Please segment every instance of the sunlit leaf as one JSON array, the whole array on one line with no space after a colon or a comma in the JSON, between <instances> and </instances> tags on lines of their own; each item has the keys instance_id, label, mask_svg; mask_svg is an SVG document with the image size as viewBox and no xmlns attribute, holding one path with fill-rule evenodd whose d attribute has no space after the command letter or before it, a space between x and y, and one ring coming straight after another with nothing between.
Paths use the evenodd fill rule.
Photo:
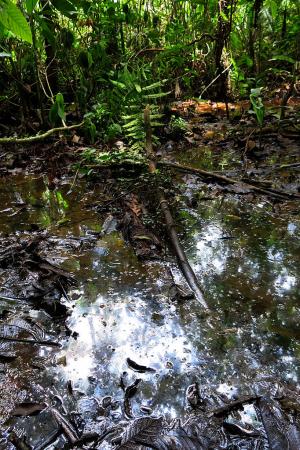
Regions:
<instances>
[{"instance_id":1,"label":"sunlit leaf","mask_svg":"<svg viewBox=\"0 0 300 450\"><path fill-rule=\"evenodd\" d=\"M125 84L114 80L110 80L112 84L121 89L126 89L126 85Z\"/></svg>"},{"instance_id":2,"label":"sunlit leaf","mask_svg":"<svg viewBox=\"0 0 300 450\"><path fill-rule=\"evenodd\" d=\"M0 21L5 28L14 34L19 38L31 44L32 44L32 36L30 28L27 22L20 9L13 3L9 0L0 0Z\"/></svg>"},{"instance_id":3,"label":"sunlit leaf","mask_svg":"<svg viewBox=\"0 0 300 450\"><path fill-rule=\"evenodd\" d=\"M59 117L63 120L67 119L66 118L65 112L64 99L63 95L60 93L59 92L56 96L56 102L58 106L57 112Z\"/></svg>"}]
</instances>

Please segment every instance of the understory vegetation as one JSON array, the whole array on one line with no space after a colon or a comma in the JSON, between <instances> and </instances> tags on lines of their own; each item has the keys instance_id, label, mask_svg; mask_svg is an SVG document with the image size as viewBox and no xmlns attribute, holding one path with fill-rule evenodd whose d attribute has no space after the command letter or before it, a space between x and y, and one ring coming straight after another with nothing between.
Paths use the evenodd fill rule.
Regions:
<instances>
[{"instance_id":1,"label":"understory vegetation","mask_svg":"<svg viewBox=\"0 0 300 450\"><path fill-rule=\"evenodd\" d=\"M143 110L147 104L151 104L151 125L159 127L162 120L174 120L165 106L174 100L187 98L212 99L228 102L240 98L250 99L260 127L263 119L262 100L266 87L276 96L278 86L284 86L279 96L287 95L292 86L296 86L300 55L300 0L138 0L110 0L100 1L78 0L23 0L16 2L12 0L0 0L0 101L2 125L0 131L2 136L10 136L10 126L18 127L17 135L28 135L57 126L66 126L84 121L85 141L92 144L99 140L109 143L123 136L137 154L144 142Z\"/></svg>"}]
</instances>

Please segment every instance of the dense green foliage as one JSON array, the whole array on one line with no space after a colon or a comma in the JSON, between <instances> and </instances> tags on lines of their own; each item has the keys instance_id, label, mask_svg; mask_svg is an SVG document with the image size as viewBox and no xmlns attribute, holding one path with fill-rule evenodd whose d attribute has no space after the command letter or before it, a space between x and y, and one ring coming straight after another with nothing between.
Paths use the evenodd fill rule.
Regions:
<instances>
[{"instance_id":1,"label":"dense green foliage","mask_svg":"<svg viewBox=\"0 0 300 450\"><path fill-rule=\"evenodd\" d=\"M141 130L137 128L138 114L148 102L153 108L165 98L208 97L227 101L229 97L244 96L249 97L251 89L258 88L271 81L294 77L300 57L300 0L294 0L114 0L91 1L87 0L22 0L16 3L12 0L0 0L0 103L6 111L16 107L21 113L21 120L35 115L35 120L41 124L56 125L86 118L86 135L92 142L98 137L110 141L120 134L123 126L130 138L140 137ZM138 135L130 135L129 130Z\"/></svg>"}]
</instances>

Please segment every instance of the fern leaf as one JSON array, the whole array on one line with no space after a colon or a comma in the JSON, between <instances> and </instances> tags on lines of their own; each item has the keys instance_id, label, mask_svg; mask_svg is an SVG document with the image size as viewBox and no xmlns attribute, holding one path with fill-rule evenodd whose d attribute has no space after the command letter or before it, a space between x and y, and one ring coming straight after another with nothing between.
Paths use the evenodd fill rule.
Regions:
<instances>
[{"instance_id":1,"label":"fern leaf","mask_svg":"<svg viewBox=\"0 0 300 450\"><path fill-rule=\"evenodd\" d=\"M133 127L131 126L138 125L140 122L140 120L136 118L137 119L134 119L122 126L127 129L128 128Z\"/></svg>"},{"instance_id":2,"label":"fern leaf","mask_svg":"<svg viewBox=\"0 0 300 450\"><path fill-rule=\"evenodd\" d=\"M122 118L124 120L128 120L139 117L139 118L143 116L141 114L139 111L138 113L127 115L123 115Z\"/></svg>"},{"instance_id":3,"label":"fern leaf","mask_svg":"<svg viewBox=\"0 0 300 450\"><path fill-rule=\"evenodd\" d=\"M160 126L164 126L164 124L159 122L151 122L151 126L154 127Z\"/></svg>"},{"instance_id":4,"label":"fern leaf","mask_svg":"<svg viewBox=\"0 0 300 450\"><path fill-rule=\"evenodd\" d=\"M144 87L142 89L143 92L146 91L158 88L160 87L167 82L167 79L166 79L159 81Z\"/></svg>"}]
</instances>

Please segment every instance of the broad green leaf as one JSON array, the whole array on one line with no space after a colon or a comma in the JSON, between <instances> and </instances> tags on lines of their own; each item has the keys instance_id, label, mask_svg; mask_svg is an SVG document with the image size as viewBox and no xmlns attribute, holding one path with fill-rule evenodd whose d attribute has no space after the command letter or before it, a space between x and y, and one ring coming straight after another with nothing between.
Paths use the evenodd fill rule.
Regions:
<instances>
[{"instance_id":1,"label":"broad green leaf","mask_svg":"<svg viewBox=\"0 0 300 450\"><path fill-rule=\"evenodd\" d=\"M76 16L77 13L75 5L70 1L68 0L51 0L52 5L60 12L67 17L71 18L75 18L73 17Z\"/></svg>"},{"instance_id":2,"label":"broad green leaf","mask_svg":"<svg viewBox=\"0 0 300 450\"><path fill-rule=\"evenodd\" d=\"M58 116L63 120L67 119L66 118L65 112L64 99L63 95L60 93L59 92L56 96L56 102L58 106L57 111Z\"/></svg>"},{"instance_id":3,"label":"broad green leaf","mask_svg":"<svg viewBox=\"0 0 300 450\"><path fill-rule=\"evenodd\" d=\"M11 57L12 56L11 53L4 52L0 52L0 58Z\"/></svg>"},{"instance_id":4,"label":"broad green leaf","mask_svg":"<svg viewBox=\"0 0 300 450\"><path fill-rule=\"evenodd\" d=\"M28 14L32 14L33 11L38 1L39 0L26 0L26 7Z\"/></svg>"},{"instance_id":5,"label":"broad green leaf","mask_svg":"<svg viewBox=\"0 0 300 450\"><path fill-rule=\"evenodd\" d=\"M63 95L59 92L56 96L55 102L52 106L49 113L49 117L50 121L52 124L56 124L59 120L59 119L64 120L66 119L64 101Z\"/></svg>"},{"instance_id":6,"label":"broad green leaf","mask_svg":"<svg viewBox=\"0 0 300 450\"><path fill-rule=\"evenodd\" d=\"M57 123L58 119L58 106L56 102L52 105L52 106L49 112L49 119L52 125L55 125Z\"/></svg>"},{"instance_id":7,"label":"broad green leaf","mask_svg":"<svg viewBox=\"0 0 300 450\"><path fill-rule=\"evenodd\" d=\"M64 98L62 94L61 93L57 93L56 98L56 102L63 105L64 103Z\"/></svg>"},{"instance_id":8,"label":"broad green leaf","mask_svg":"<svg viewBox=\"0 0 300 450\"><path fill-rule=\"evenodd\" d=\"M97 159L100 161L108 161L112 159L111 155L107 153L102 153L104 154L99 155Z\"/></svg>"},{"instance_id":9,"label":"broad green leaf","mask_svg":"<svg viewBox=\"0 0 300 450\"><path fill-rule=\"evenodd\" d=\"M250 100L254 111L256 115L257 121L260 127L262 127L264 121L265 109L262 99L259 95L261 94L262 88L254 88L256 89L251 89Z\"/></svg>"},{"instance_id":10,"label":"broad green leaf","mask_svg":"<svg viewBox=\"0 0 300 450\"><path fill-rule=\"evenodd\" d=\"M30 28L27 22L20 9L13 3L9 0L0 0L0 21L5 28L14 34L19 38L31 44L32 44L32 37Z\"/></svg>"}]
</instances>

